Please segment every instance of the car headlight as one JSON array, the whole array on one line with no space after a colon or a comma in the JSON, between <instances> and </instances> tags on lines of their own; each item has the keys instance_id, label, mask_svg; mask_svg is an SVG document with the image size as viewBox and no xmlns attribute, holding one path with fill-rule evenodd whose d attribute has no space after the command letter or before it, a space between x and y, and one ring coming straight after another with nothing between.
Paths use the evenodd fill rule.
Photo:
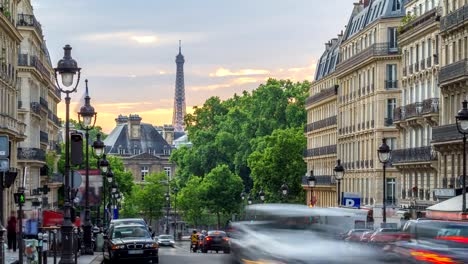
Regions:
<instances>
[{"instance_id":1,"label":"car headlight","mask_svg":"<svg viewBox=\"0 0 468 264\"><path fill-rule=\"evenodd\" d=\"M145 248L157 248L158 247L158 243L152 243L148 244L145 244Z\"/></svg>"},{"instance_id":2,"label":"car headlight","mask_svg":"<svg viewBox=\"0 0 468 264\"><path fill-rule=\"evenodd\" d=\"M126 247L126 246L122 244L123 245L112 245L112 250L123 249L127 248Z\"/></svg>"}]
</instances>

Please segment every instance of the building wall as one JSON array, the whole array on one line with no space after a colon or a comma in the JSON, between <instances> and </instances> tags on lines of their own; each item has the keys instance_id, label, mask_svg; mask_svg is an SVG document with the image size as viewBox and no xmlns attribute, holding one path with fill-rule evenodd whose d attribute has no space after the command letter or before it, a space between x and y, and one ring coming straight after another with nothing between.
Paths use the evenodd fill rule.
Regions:
<instances>
[{"instance_id":1,"label":"building wall","mask_svg":"<svg viewBox=\"0 0 468 264\"><path fill-rule=\"evenodd\" d=\"M159 158L161 159L151 158L142 159L136 158L123 158L124 167L127 171L131 171L134 178L134 182L139 183L144 182L144 175L148 175L154 173L167 172L166 168L170 168L170 172L168 175L169 180L172 180L175 175L175 165L169 162L169 156L164 157Z\"/></svg>"}]
</instances>

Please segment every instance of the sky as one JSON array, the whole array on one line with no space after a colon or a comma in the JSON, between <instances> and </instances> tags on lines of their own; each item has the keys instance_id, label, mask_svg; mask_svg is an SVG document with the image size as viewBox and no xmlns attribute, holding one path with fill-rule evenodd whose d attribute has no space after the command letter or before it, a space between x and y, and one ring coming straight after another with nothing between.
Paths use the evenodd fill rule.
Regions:
<instances>
[{"instance_id":1,"label":"sky","mask_svg":"<svg viewBox=\"0 0 468 264\"><path fill-rule=\"evenodd\" d=\"M290 79L294 81L313 80L316 63L325 49L324 44L344 29L352 10L354 0L198 0L52 0L32 0L36 17L41 23L53 65L63 56L63 46L68 43L73 47L72 55L82 69L81 80L78 91L72 98L70 118L78 119L76 114L83 103L84 79L88 79L91 102L98 113L96 124L108 133L115 127L115 119L118 115L140 114L143 122L155 125L170 124L172 120L176 68L175 57L178 52L178 41L182 40L182 53L185 57L185 85L187 112L192 112L193 106L201 106L210 96L218 96L223 100L245 90L251 91L270 77L280 79ZM63 119L65 107L63 101L59 104L58 115Z\"/></svg>"}]
</instances>

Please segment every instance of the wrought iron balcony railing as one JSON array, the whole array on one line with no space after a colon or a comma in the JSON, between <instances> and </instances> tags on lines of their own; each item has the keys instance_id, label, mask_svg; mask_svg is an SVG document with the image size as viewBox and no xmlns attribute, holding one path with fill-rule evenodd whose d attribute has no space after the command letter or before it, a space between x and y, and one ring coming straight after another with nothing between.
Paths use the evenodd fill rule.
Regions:
<instances>
[{"instance_id":1,"label":"wrought iron balcony railing","mask_svg":"<svg viewBox=\"0 0 468 264\"><path fill-rule=\"evenodd\" d=\"M422 112L421 112L424 116L425 114L438 113L439 111L439 98L430 98L423 101Z\"/></svg>"},{"instance_id":2,"label":"wrought iron balcony railing","mask_svg":"<svg viewBox=\"0 0 468 264\"><path fill-rule=\"evenodd\" d=\"M318 175L320 176L315 176L316 180L316 185L320 186L324 186L333 185L336 183L335 179L333 176L325 175ZM307 186L308 185L307 176L303 176L302 179L302 184L303 186Z\"/></svg>"},{"instance_id":3,"label":"wrought iron balcony railing","mask_svg":"<svg viewBox=\"0 0 468 264\"><path fill-rule=\"evenodd\" d=\"M55 125L60 126L61 124L60 120L56 115L52 113L53 112L49 110L48 115L48 117Z\"/></svg>"},{"instance_id":4,"label":"wrought iron balcony railing","mask_svg":"<svg viewBox=\"0 0 468 264\"><path fill-rule=\"evenodd\" d=\"M415 30L419 30L428 25L437 21L438 12L439 8L435 8L418 17L401 27L399 34L400 34L400 37L405 37L405 35L410 34L416 32Z\"/></svg>"},{"instance_id":5,"label":"wrought iron balcony railing","mask_svg":"<svg viewBox=\"0 0 468 264\"><path fill-rule=\"evenodd\" d=\"M40 141L41 143L45 143L48 144L48 133L44 132L45 131L40 131Z\"/></svg>"},{"instance_id":6,"label":"wrought iron balcony railing","mask_svg":"<svg viewBox=\"0 0 468 264\"><path fill-rule=\"evenodd\" d=\"M384 121L384 125L388 127L388 126L392 126L394 122L392 118L385 118Z\"/></svg>"},{"instance_id":7,"label":"wrought iron balcony railing","mask_svg":"<svg viewBox=\"0 0 468 264\"><path fill-rule=\"evenodd\" d=\"M456 124L448 124L450 125L445 125L441 126L433 127L432 134L432 141L433 143L449 141L457 140L461 140L463 138L462 134L460 134L457 128Z\"/></svg>"},{"instance_id":8,"label":"wrought iron balcony railing","mask_svg":"<svg viewBox=\"0 0 468 264\"><path fill-rule=\"evenodd\" d=\"M40 103L36 102L31 102L30 106L31 108L31 110L33 113L40 114L40 110L41 108Z\"/></svg>"},{"instance_id":9,"label":"wrought iron balcony railing","mask_svg":"<svg viewBox=\"0 0 468 264\"><path fill-rule=\"evenodd\" d=\"M40 97L40 105L44 107L46 109L48 109L48 104L47 100L42 97Z\"/></svg>"},{"instance_id":10,"label":"wrought iron balcony railing","mask_svg":"<svg viewBox=\"0 0 468 264\"><path fill-rule=\"evenodd\" d=\"M17 158L20 160L34 160L41 161L45 162L46 158L46 154L44 150L37 148L18 148Z\"/></svg>"},{"instance_id":11,"label":"wrought iron balcony railing","mask_svg":"<svg viewBox=\"0 0 468 264\"><path fill-rule=\"evenodd\" d=\"M40 37L44 36L43 35L42 28L41 24L37 21L34 15L22 14L18 14L17 26L23 26L30 27L34 27Z\"/></svg>"},{"instance_id":12,"label":"wrought iron balcony railing","mask_svg":"<svg viewBox=\"0 0 468 264\"><path fill-rule=\"evenodd\" d=\"M346 60L340 62L336 67L336 72L340 72L344 70L352 68L352 66L362 62L366 60L375 56L399 55L400 51L398 47L394 47L389 43L375 43L353 56Z\"/></svg>"},{"instance_id":13,"label":"wrought iron balcony railing","mask_svg":"<svg viewBox=\"0 0 468 264\"><path fill-rule=\"evenodd\" d=\"M336 144L334 145L329 145L327 146L310 149L307 149L304 154L305 154L305 157L311 157L325 155L336 154L337 152L337 148Z\"/></svg>"},{"instance_id":14,"label":"wrought iron balcony railing","mask_svg":"<svg viewBox=\"0 0 468 264\"><path fill-rule=\"evenodd\" d=\"M393 115L394 122L396 122L403 121L404 119L403 115L403 111L404 107L396 107L394 110L394 117Z\"/></svg>"},{"instance_id":15,"label":"wrought iron balcony railing","mask_svg":"<svg viewBox=\"0 0 468 264\"><path fill-rule=\"evenodd\" d=\"M404 114L405 119L407 119L420 116L423 105L421 102L415 102L417 103L412 103L405 106L405 116Z\"/></svg>"},{"instance_id":16,"label":"wrought iron balcony railing","mask_svg":"<svg viewBox=\"0 0 468 264\"><path fill-rule=\"evenodd\" d=\"M394 89L398 88L398 81L396 80L386 80L385 83L385 89Z\"/></svg>"},{"instance_id":17,"label":"wrought iron balcony railing","mask_svg":"<svg viewBox=\"0 0 468 264\"><path fill-rule=\"evenodd\" d=\"M336 115L328 118L311 123L306 126L305 132L311 132L319 129L337 124L337 117Z\"/></svg>"},{"instance_id":18,"label":"wrought iron balcony railing","mask_svg":"<svg viewBox=\"0 0 468 264\"><path fill-rule=\"evenodd\" d=\"M448 84L451 81L458 79L463 79L468 78L468 59L464 59L459 61L445 66L440 69L439 77L439 81L440 85Z\"/></svg>"},{"instance_id":19,"label":"wrought iron balcony railing","mask_svg":"<svg viewBox=\"0 0 468 264\"><path fill-rule=\"evenodd\" d=\"M315 103L317 103L323 100L332 96L337 95L338 91L338 85L334 85L334 86L323 90L316 94L311 96L306 99L306 106L309 106Z\"/></svg>"},{"instance_id":20,"label":"wrought iron balcony railing","mask_svg":"<svg viewBox=\"0 0 468 264\"><path fill-rule=\"evenodd\" d=\"M464 22L468 20L468 5L466 4L460 8L453 12L443 17L442 18L440 24L440 32L444 32L448 30L455 29L464 24Z\"/></svg>"},{"instance_id":21,"label":"wrought iron balcony railing","mask_svg":"<svg viewBox=\"0 0 468 264\"><path fill-rule=\"evenodd\" d=\"M425 162L430 161L437 160L437 152L433 151L431 146L426 146L422 147L392 150L392 163L395 164L403 163L420 162Z\"/></svg>"},{"instance_id":22,"label":"wrought iron balcony railing","mask_svg":"<svg viewBox=\"0 0 468 264\"><path fill-rule=\"evenodd\" d=\"M33 67L46 77L47 79L51 77L51 74L49 70L45 67L37 56L32 56L28 54L19 54L18 57L18 66L31 67Z\"/></svg>"}]
</instances>

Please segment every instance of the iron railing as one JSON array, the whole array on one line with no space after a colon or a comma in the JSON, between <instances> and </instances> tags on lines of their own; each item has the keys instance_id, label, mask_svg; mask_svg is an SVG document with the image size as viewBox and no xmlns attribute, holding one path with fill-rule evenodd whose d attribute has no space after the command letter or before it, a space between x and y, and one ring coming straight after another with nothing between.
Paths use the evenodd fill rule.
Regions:
<instances>
[{"instance_id":1,"label":"iron railing","mask_svg":"<svg viewBox=\"0 0 468 264\"><path fill-rule=\"evenodd\" d=\"M407 105L403 108L405 108L405 112L404 117L406 119L420 116L423 105L421 102L416 102Z\"/></svg>"},{"instance_id":2,"label":"iron railing","mask_svg":"<svg viewBox=\"0 0 468 264\"><path fill-rule=\"evenodd\" d=\"M399 32L400 36L400 37L404 37L407 33L412 33L417 32L414 30L418 30L432 23L437 21L437 13L439 9L435 8L418 17L409 22L403 26L401 28Z\"/></svg>"},{"instance_id":3,"label":"iron railing","mask_svg":"<svg viewBox=\"0 0 468 264\"><path fill-rule=\"evenodd\" d=\"M305 157L311 157L325 155L336 154L337 152L337 148L336 144L334 145L330 145L322 147L307 149L304 154Z\"/></svg>"},{"instance_id":4,"label":"iron railing","mask_svg":"<svg viewBox=\"0 0 468 264\"><path fill-rule=\"evenodd\" d=\"M319 129L337 124L337 116L335 115L336 116L331 116L331 117L308 124L307 125L305 129L305 132L311 132Z\"/></svg>"},{"instance_id":5,"label":"iron railing","mask_svg":"<svg viewBox=\"0 0 468 264\"><path fill-rule=\"evenodd\" d=\"M316 180L316 185L323 186L332 185L336 183L335 179L333 176L325 175L318 175L320 176L315 176ZM307 186L308 184L307 176L303 176L302 179L302 185Z\"/></svg>"},{"instance_id":6,"label":"iron railing","mask_svg":"<svg viewBox=\"0 0 468 264\"><path fill-rule=\"evenodd\" d=\"M40 131L40 141L41 143L45 143L48 144L48 133L44 132L45 131Z\"/></svg>"},{"instance_id":7,"label":"iron railing","mask_svg":"<svg viewBox=\"0 0 468 264\"><path fill-rule=\"evenodd\" d=\"M48 109L48 103L46 99L42 97L40 97L40 105L44 107L46 109Z\"/></svg>"},{"instance_id":8,"label":"iron railing","mask_svg":"<svg viewBox=\"0 0 468 264\"><path fill-rule=\"evenodd\" d=\"M338 91L338 85L333 85L335 86L325 89L321 90L320 92L314 95L307 98L306 101L306 106L309 106L315 103L317 103L323 100L332 96L337 95Z\"/></svg>"},{"instance_id":9,"label":"iron railing","mask_svg":"<svg viewBox=\"0 0 468 264\"><path fill-rule=\"evenodd\" d=\"M389 117L385 118L384 119L384 125L388 127L388 126L392 126L394 122L392 118L387 118Z\"/></svg>"},{"instance_id":10,"label":"iron railing","mask_svg":"<svg viewBox=\"0 0 468 264\"><path fill-rule=\"evenodd\" d=\"M447 125L439 126L432 128L432 142L440 142L456 140L460 140L464 137L459 132L456 124L451 124Z\"/></svg>"},{"instance_id":11,"label":"iron railing","mask_svg":"<svg viewBox=\"0 0 468 264\"><path fill-rule=\"evenodd\" d=\"M30 67L34 67L37 70L42 74L43 74L45 78L50 79L51 75L50 71L45 67L37 56L33 56L28 54L19 54L18 57L18 66Z\"/></svg>"},{"instance_id":12,"label":"iron railing","mask_svg":"<svg viewBox=\"0 0 468 264\"><path fill-rule=\"evenodd\" d=\"M17 158L20 160L33 160L44 161L44 163L46 159L46 155L45 151L39 148L18 148Z\"/></svg>"},{"instance_id":13,"label":"iron railing","mask_svg":"<svg viewBox=\"0 0 468 264\"><path fill-rule=\"evenodd\" d=\"M386 80L385 83L385 88L388 89L394 89L398 88L398 81L396 80Z\"/></svg>"},{"instance_id":14,"label":"iron railing","mask_svg":"<svg viewBox=\"0 0 468 264\"><path fill-rule=\"evenodd\" d=\"M464 22L468 20L468 5L466 4L460 8L453 12L443 17L442 18L440 22L440 32L444 32L448 30L457 28L462 25L464 24Z\"/></svg>"},{"instance_id":15,"label":"iron railing","mask_svg":"<svg viewBox=\"0 0 468 264\"><path fill-rule=\"evenodd\" d=\"M440 69L439 78L439 82L441 85L445 84L454 79L463 78L464 78L468 77L468 59L464 59L454 63L446 65Z\"/></svg>"},{"instance_id":16,"label":"iron railing","mask_svg":"<svg viewBox=\"0 0 468 264\"><path fill-rule=\"evenodd\" d=\"M40 114L40 111L41 107L39 102L31 102L30 106L31 108L31 110L33 113Z\"/></svg>"},{"instance_id":17,"label":"iron railing","mask_svg":"<svg viewBox=\"0 0 468 264\"><path fill-rule=\"evenodd\" d=\"M34 27L40 37L44 36L43 35L42 28L41 24L37 21L34 15L22 14L18 14L17 26L21 26Z\"/></svg>"},{"instance_id":18,"label":"iron railing","mask_svg":"<svg viewBox=\"0 0 468 264\"><path fill-rule=\"evenodd\" d=\"M430 98L423 101L422 112L420 112L424 115L425 114L438 113L439 111L439 98Z\"/></svg>"},{"instance_id":19,"label":"iron railing","mask_svg":"<svg viewBox=\"0 0 468 264\"><path fill-rule=\"evenodd\" d=\"M348 59L340 62L336 67L336 72L340 72L347 69L351 69L355 65L364 61L372 57L377 56L399 55L400 51L398 47L393 46L389 42L385 43L376 43L365 49Z\"/></svg>"},{"instance_id":20,"label":"iron railing","mask_svg":"<svg viewBox=\"0 0 468 264\"><path fill-rule=\"evenodd\" d=\"M394 122L398 122L404 120L403 113L403 111L404 107L396 107L394 110L394 117L393 115Z\"/></svg>"},{"instance_id":21,"label":"iron railing","mask_svg":"<svg viewBox=\"0 0 468 264\"><path fill-rule=\"evenodd\" d=\"M422 147L392 150L392 163L395 164L401 163L418 162L425 162L430 161L437 160L437 152L433 151L432 147L430 146L426 146Z\"/></svg>"}]
</instances>

